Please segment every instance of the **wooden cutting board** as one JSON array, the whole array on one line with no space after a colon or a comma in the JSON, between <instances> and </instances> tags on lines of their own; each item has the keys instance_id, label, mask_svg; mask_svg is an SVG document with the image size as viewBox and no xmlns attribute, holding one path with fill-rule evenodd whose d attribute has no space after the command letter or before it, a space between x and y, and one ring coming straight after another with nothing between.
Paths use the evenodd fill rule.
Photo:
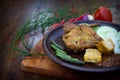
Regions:
<instances>
[{"instance_id":1,"label":"wooden cutting board","mask_svg":"<svg viewBox=\"0 0 120 80\"><path fill-rule=\"evenodd\" d=\"M103 79L103 77L107 78L107 79L111 78L110 79L113 77L110 78L110 76L111 74L104 75L102 72L102 74L98 74L94 73L96 74L85 72L83 72L79 71L80 72L73 70L69 69L58 64L54 62L49 58L47 57L49 56L29 56L25 57L21 63L21 69L26 72L30 72L35 73L42 75L54 77L59 78L71 80L80 80L80 79L84 80L88 80L88 79L90 80ZM32 51L31 49L31 53L33 54L37 51L41 52L39 53L43 53L45 54L44 50L42 46L42 38L33 49Z\"/></svg>"},{"instance_id":2,"label":"wooden cutting board","mask_svg":"<svg viewBox=\"0 0 120 80\"><path fill-rule=\"evenodd\" d=\"M83 77L83 73L72 70L64 67L54 62L50 59L49 60L48 56L29 56L25 57L21 63L21 68L23 71L35 73L43 75L50 76L58 78L73 79L84 79L82 78L86 76L84 76ZM44 50L42 46L42 39L41 39L34 48L31 52L33 55L35 52L36 51L40 51L38 52L43 53L45 54ZM82 73L82 76L79 75L81 75Z\"/></svg>"}]
</instances>

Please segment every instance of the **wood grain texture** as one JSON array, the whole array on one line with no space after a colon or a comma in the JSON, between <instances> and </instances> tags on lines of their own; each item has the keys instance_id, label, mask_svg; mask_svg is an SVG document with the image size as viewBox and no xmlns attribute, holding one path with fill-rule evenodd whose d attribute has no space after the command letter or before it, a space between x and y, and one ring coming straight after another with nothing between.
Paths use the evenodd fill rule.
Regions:
<instances>
[{"instance_id":1,"label":"wood grain texture","mask_svg":"<svg viewBox=\"0 0 120 80\"><path fill-rule=\"evenodd\" d=\"M33 56L31 57L27 57L24 59L23 60L21 64L21 67L23 71L31 72L40 74L44 75L51 76L59 78L67 78L71 79L70 78L74 79L78 76L74 75L75 71L71 71L71 70L64 67L52 61L50 61L52 60L47 57L49 56L42 56L44 57L40 56ZM39 51L41 53L45 53L43 48L42 45L42 38L31 52L33 54L36 52L34 51ZM65 75L62 74L67 74Z\"/></svg>"},{"instance_id":2,"label":"wood grain texture","mask_svg":"<svg viewBox=\"0 0 120 80\"><path fill-rule=\"evenodd\" d=\"M89 80L104 79L104 78L109 79L119 79L119 72L120 74L119 70L118 72L102 73L94 73L84 72L78 71L80 72L70 69L66 68L54 62L47 56L28 56L26 57L25 57L21 63L21 69L26 72L37 73L37 74L49 76L54 77L61 79L73 80L74 79L76 80L88 78L89 76ZM42 48L42 43L43 39L41 39L33 49L31 52L33 55L35 52L36 51L40 51L38 52L43 53L45 54L43 47Z\"/></svg>"}]
</instances>

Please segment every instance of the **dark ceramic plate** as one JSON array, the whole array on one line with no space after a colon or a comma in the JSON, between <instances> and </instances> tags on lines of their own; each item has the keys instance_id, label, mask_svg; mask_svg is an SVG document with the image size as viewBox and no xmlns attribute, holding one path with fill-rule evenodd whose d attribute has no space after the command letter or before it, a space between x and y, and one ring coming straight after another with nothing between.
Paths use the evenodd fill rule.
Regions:
<instances>
[{"instance_id":1,"label":"dark ceramic plate","mask_svg":"<svg viewBox=\"0 0 120 80\"><path fill-rule=\"evenodd\" d=\"M66 62L62 60L55 55L55 52L50 46L51 41L54 40L56 41L56 43L64 47L65 47L65 46L62 40L62 35L64 34L63 29L63 25L60 26L54 29L50 32L48 32L44 38L43 46L45 50L46 53L50 59L59 64L65 67L79 71L94 72L105 72L114 71L120 69L120 65L112 67L105 67L107 68L103 67L100 67L94 64L89 64L87 63L83 65L74 64ZM94 21L90 20L88 21L83 21L75 22L75 24L87 23L90 24L97 22L102 26L103 25L110 26L116 28L119 32L120 30L120 25L108 22L100 21ZM78 57L78 55L76 54L71 56Z\"/></svg>"}]
</instances>

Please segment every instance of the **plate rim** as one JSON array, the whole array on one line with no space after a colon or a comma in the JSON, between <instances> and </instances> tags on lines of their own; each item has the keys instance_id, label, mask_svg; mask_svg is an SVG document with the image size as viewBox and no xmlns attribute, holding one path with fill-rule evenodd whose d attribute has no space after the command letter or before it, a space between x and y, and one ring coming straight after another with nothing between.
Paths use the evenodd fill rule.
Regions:
<instances>
[{"instance_id":1,"label":"plate rim","mask_svg":"<svg viewBox=\"0 0 120 80\"><path fill-rule=\"evenodd\" d=\"M77 66L73 64L71 64L60 59L56 56L55 57L52 53L51 55L51 51L50 53L48 49L47 50L46 41L47 39L52 32L62 27L64 25L62 25L58 26L57 28L55 28L47 33L46 34L43 40L43 44L42 44L45 51L45 52L50 59L56 63L65 67L68 68L79 71L90 72L109 72L114 71L120 69L120 66L107 67L95 68L91 68L87 67L89 68ZM77 24L87 22L96 22L103 23L111 25L115 25L120 26L120 25L115 23L103 21L97 20L88 20L84 21L78 21L73 23Z\"/></svg>"}]
</instances>

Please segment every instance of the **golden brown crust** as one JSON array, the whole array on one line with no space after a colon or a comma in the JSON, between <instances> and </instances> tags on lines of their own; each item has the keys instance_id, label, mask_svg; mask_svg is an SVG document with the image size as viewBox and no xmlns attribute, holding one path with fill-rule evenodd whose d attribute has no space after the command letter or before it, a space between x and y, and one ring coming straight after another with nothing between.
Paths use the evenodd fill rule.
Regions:
<instances>
[{"instance_id":1,"label":"golden brown crust","mask_svg":"<svg viewBox=\"0 0 120 80\"><path fill-rule=\"evenodd\" d=\"M83 49L88 48L95 47L98 42L102 40L102 38L98 36L94 30L91 30L93 29L89 27L84 25L78 25L71 23L65 23L65 25L63 27L64 32L65 32L62 38L63 38L63 40L66 46L67 47L71 49L75 52L82 50L85 50Z\"/></svg>"}]
</instances>

